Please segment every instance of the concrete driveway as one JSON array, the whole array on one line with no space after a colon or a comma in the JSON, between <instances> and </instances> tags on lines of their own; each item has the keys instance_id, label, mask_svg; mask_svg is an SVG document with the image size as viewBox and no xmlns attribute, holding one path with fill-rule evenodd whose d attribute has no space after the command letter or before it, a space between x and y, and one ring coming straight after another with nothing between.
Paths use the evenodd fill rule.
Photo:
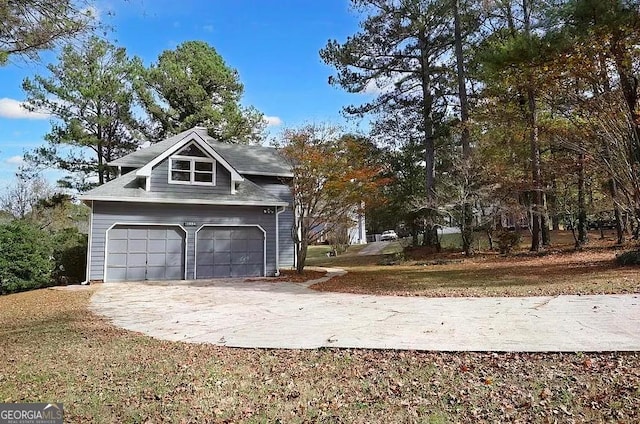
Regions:
<instances>
[{"instance_id":1,"label":"concrete driveway","mask_svg":"<svg viewBox=\"0 0 640 424\"><path fill-rule=\"evenodd\" d=\"M256 348L309 348L328 347L456 351L640 351L640 295L567 296L515 298L433 298L374 296L316 292L301 284L235 280L201 280L189 282L153 283L103 283L91 299L91 310L110 319L117 326L167 340Z\"/></svg>"}]
</instances>

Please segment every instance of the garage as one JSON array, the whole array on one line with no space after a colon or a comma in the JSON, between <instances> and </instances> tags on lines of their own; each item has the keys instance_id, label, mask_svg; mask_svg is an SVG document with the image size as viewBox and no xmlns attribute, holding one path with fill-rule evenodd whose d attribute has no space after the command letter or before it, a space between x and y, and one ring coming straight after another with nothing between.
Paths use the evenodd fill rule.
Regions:
<instances>
[{"instance_id":1,"label":"garage","mask_svg":"<svg viewBox=\"0 0 640 424\"><path fill-rule=\"evenodd\" d=\"M265 254L264 250L265 234L259 226L204 226L198 230L196 237L196 279L217 278L263 276L265 267Z\"/></svg>"},{"instance_id":2,"label":"garage","mask_svg":"<svg viewBox=\"0 0 640 424\"><path fill-rule=\"evenodd\" d=\"M132 225L116 225L107 231L107 255L105 281L179 280L185 278L185 231L178 226Z\"/></svg>"}]
</instances>

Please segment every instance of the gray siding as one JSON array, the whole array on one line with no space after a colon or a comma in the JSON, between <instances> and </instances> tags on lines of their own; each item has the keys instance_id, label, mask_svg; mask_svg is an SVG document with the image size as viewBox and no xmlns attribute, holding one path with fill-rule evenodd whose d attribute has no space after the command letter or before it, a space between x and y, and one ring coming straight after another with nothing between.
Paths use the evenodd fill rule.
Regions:
<instances>
[{"instance_id":1,"label":"gray siding","mask_svg":"<svg viewBox=\"0 0 640 424\"><path fill-rule=\"evenodd\" d=\"M153 168L151 175L151 186L150 188L152 192L168 192L195 193L230 194L231 190L230 182L231 178L230 173L219 163L215 163L216 171L216 186L197 185L177 184L169 184L168 179L169 159L162 162Z\"/></svg>"},{"instance_id":2,"label":"gray siding","mask_svg":"<svg viewBox=\"0 0 640 424\"><path fill-rule=\"evenodd\" d=\"M89 272L89 280L103 280L104 270L106 235L107 230L115 224L158 224L169 225L173 224L182 225L186 222L194 222L196 226L184 227L187 232L186 251L187 256L186 275L187 279L192 279L194 275L195 241L196 230L202 225L211 224L232 226L237 225L260 225L266 232L266 275L273 275L276 269L275 260L275 214L264 214L264 207L236 206L180 205L166 204L108 202L93 201L92 235Z\"/></svg>"},{"instance_id":3,"label":"gray siding","mask_svg":"<svg viewBox=\"0 0 640 424\"><path fill-rule=\"evenodd\" d=\"M293 196L288 183L290 179L281 178L279 177L255 176L246 177L269 193L289 203L289 205L284 212L279 215L279 262L281 268L295 267L294 241L292 235L292 231L294 222L293 203Z\"/></svg>"},{"instance_id":4,"label":"gray siding","mask_svg":"<svg viewBox=\"0 0 640 424\"><path fill-rule=\"evenodd\" d=\"M295 255L294 253L295 249L293 237L294 214L291 207L287 207L285 211L279 215L279 263L281 268L295 267Z\"/></svg>"}]
</instances>

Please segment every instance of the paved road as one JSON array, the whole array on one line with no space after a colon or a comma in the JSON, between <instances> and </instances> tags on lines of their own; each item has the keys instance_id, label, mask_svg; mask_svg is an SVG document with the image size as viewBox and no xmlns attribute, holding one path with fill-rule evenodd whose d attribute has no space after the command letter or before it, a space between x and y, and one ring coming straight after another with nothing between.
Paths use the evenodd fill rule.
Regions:
<instances>
[{"instance_id":1,"label":"paved road","mask_svg":"<svg viewBox=\"0 0 640 424\"><path fill-rule=\"evenodd\" d=\"M316 292L300 284L212 280L169 284L131 283L103 283L92 298L91 307L93 311L110 319L115 325L161 339L254 348L316 348L320 347L379 348L455 351L640 351L640 295L574 296L511 298L432 298L373 296Z\"/></svg>"},{"instance_id":2,"label":"paved road","mask_svg":"<svg viewBox=\"0 0 640 424\"><path fill-rule=\"evenodd\" d=\"M389 241L381 241L377 242L370 242L362 249L358 253L358 255L376 255L381 254L385 247L392 243Z\"/></svg>"}]
</instances>

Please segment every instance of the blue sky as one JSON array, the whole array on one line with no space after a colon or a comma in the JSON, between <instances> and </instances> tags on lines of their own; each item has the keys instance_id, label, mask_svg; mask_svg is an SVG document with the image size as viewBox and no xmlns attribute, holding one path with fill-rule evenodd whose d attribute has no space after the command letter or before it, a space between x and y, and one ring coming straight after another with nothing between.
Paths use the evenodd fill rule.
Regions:
<instances>
[{"instance_id":1,"label":"blue sky","mask_svg":"<svg viewBox=\"0 0 640 424\"><path fill-rule=\"evenodd\" d=\"M295 126L310 122L329 122L347 125L340 112L343 106L364 100L363 96L346 93L340 89L328 85L327 80L334 70L322 62L317 52L332 38L342 41L357 31L359 18L349 7L348 0L132 0L101 0L95 5L100 20L113 28L107 37L117 45L125 47L130 56L137 55L147 65L155 61L160 53L189 40L203 40L212 45L231 67L237 69L245 88L243 104L252 105L269 117L271 134L278 134L283 127ZM56 61L55 51L43 55L42 63L12 62L0 68L0 191L11 182L24 151L44 144L43 137L50 129L50 121L46 117L29 115L18 104L26 98L21 86L23 78L38 74L47 75L45 65ZM349 122L350 127L358 127L358 122ZM55 173L48 173L49 178L55 178Z\"/></svg>"}]
</instances>

